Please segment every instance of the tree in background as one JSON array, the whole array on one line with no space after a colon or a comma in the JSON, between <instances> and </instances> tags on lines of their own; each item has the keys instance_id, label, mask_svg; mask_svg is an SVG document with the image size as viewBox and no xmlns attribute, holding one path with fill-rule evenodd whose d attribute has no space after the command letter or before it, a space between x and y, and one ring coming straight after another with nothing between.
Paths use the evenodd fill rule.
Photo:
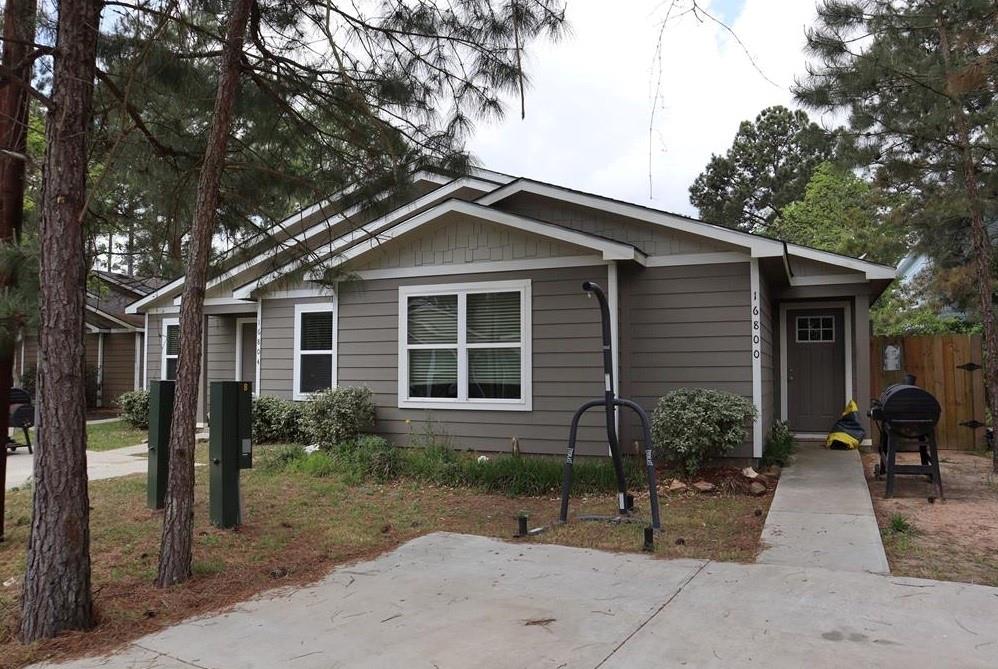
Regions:
<instances>
[{"instance_id":1,"label":"tree in background","mask_svg":"<svg viewBox=\"0 0 998 669\"><path fill-rule=\"evenodd\" d=\"M804 111L792 111L780 105L763 109L754 121L742 121L732 144L724 156L713 155L704 170L689 188L691 203L698 209L700 217L707 222L745 231L767 233L770 226L786 205L802 198L806 187L815 169L834 155L835 133L829 132L812 122Z\"/></svg>"},{"instance_id":2,"label":"tree in background","mask_svg":"<svg viewBox=\"0 0 998 669\"><path fill-rule=\"evenodd\" d=\"M881 192L848 170L827 162L818 166L807 185L803 199L786 205L770 228L770 234L782 240L854 257L862 257L873 262L895 266L909 249L907 230L897 214L897 203L890 201L890 195Z\"/></svg>"},{"instance_id":3,"label":"tree in background","mask_svg":"<svg viewBox=\"0 0 998 669\"><path fill-rule=\"evenodd\" d=\"M35 454L33 508L21 605L20 638L25 642L56 635L65 630L86 629L94 625L90 562L89 499L87 487L83 332L85 274L83 244L83 220L86 212L88 143L101 3L97 0L62 0L58 7L58 21L46 131L47 135L40 220L40 296L39 439Z\"/></svg>"},{"instance_id":4,"label":"tree in background","mask_svg":"<svg viewBox=\"0 0 998 669\"><path fill-rule=\"evenodd\" d=\"M191 574L193 533L194 431L202 348L203 304L211 244L216 232L220 188L225 191L225 176L243 167L225 152L228 141L238 146L253 137L256 115L235 105L242 84L277 105L269 121L279 131L311 139L317 153L294 152L275 164L266 165L273 180L285 170L312 169L311 159L328 166L343 184L361 186L351 197L362 198L372 190L403 183L414 168L430 162L450 171L463 171L468 163L462 142L473 118L501 113L500 94L522 89L521 48L540 35L556 35L563 24L563 7L547 0L512 0L500 3L472 0L451 6L423 0L382 2L376 16L364 16L355 5L316 2L292 3L236 0L231 6L226 30L211 29L212 20L191 22L182 11L170 20L205 39L197 50L174 57L215 58L222 42L216 101L200 175L181 306L179 367L170 443L170 468L157 585L164 586L185 581ZM139 110L130 108L124 89L118 97L127 113L127 123L168 161L171 153ZM260 191L241 204L243 212L252 211L264 194ZM263 140L246 148L250 151L266 151ZM243 2L248 13L248 27L242 23ZM316 34L326 37L320 48Z\"/></svg>"},{"instance_id":5,"label":"tree in background","mask_svg":"<svg viewBox=\"0 0 998 669\"><path fill-rule=\"evenodd\" d=\"M994 54L998 53L998 6L991 0L826 0L818 9L817 26L807 32L807 48L814 61L806 78L794 87L799 101L816 109L848 113L850 149L863 162L874 166L877 185L907 194L921 213L920 229L944 228L967 242L966 257L971 261L979 315L984 335L985 379L993 425L998 427L998 333L994 320L992 239L984 218L995 214L998 189L995 141L998 77ZM998 448L993 463L998 471Z\"/></svg>"}]
</instances>

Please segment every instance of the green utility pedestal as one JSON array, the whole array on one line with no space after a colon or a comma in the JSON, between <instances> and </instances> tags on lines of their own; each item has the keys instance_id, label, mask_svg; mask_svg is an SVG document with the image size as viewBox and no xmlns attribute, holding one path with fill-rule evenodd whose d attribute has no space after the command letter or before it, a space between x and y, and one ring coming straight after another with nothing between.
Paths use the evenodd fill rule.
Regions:
<instances>
[{"instance_id":1,"label":"green utility pedestal","mask_svg":"<svg viewBox=\"0 0 998 669\"><path fill-rule=\"evenodd\" d=\"M160 509L164 508L168 476L170 434L174 401L175 381L153 381L150 388L148 427L148 465L147 488L147 506L152 509Z\"/></svg>"},{"instance_id":2,"label":"green utility pedestal","mask_svg":"<svg viewBox=\"0 0 998 669\"><path fill-rule=\"evenodd\" d=\"M241 524L239 481L240 469L252 467L251 418L251 384L244 382L225 381L210 383L209 453L210 467L210 518L213 525L220 528L230 528Z\"/></svg>"}]
</instances>

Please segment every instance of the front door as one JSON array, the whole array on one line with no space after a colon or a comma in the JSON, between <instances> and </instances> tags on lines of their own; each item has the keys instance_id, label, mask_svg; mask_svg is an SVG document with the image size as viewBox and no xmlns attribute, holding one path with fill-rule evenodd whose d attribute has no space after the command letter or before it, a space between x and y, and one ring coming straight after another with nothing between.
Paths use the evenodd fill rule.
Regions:
<instances>
[{"instance_id":1,"label":"front door","mask_svg":"<svg viewBox=\"0 0 998 669\"><path fill-rule=\"evenodd\" d=\"M788 419L791 429L798 432L825 433L840 416L845 403L845 334L843 310L839 309L787 309L787 397Z\"/></svg>"},{"instance_id":2,"label":"front door","mask_svg":"<svg viewBox=\"0 0 998 669\"><path fill-rule=\"evenodd\" d=\"M255 382L256 374L256 330L257 324L255 320L241 320L236 323L239 330L238 340L239 344L237 355L239 359L237 381Z\"/></svg>"}]
</instances>

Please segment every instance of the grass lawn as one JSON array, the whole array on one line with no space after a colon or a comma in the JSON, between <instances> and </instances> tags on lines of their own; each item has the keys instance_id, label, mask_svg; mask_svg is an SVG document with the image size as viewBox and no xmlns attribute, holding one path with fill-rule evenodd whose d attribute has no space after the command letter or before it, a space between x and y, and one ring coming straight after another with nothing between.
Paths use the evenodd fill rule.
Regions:
<instances>
[{"instance_id":1,"label":"grass lawn","mask_svg":"<svg viewBox=\"0 0 998 669\"><path fill-rule=\"evenodd\" d=\"M145 509L145 477L139 476L93 482L90 489L93 580L98 616L98 629L24 647L15 642L19 578L23 575L30 509L30 491L8 492L7 540L0 545L0 582L14 582L0 589L0 667L15 667L48 658L102 651L189 616L215 610L271 588L312 582L336 565L376 555L414 537L433 531L452 531L511 539L520 511L531 514L531 527L552 522L558 516L557 496L513 497L416 483L405 480L385 484L348 482L340 474L318 477L303 472L256 469L242 472L243 524L237 531L216 530L208 522L207 466L197 468L194 578L186 584L161 591L153 586L163 514ZM683 557L746 561L754 559L770 498L723 494L704 496L662 494L663 534L658 537L656 558ZM621 551L641 551L642 526L576 522L525 540ZM572 513L612 513L615 506L613 495L598 495L572 499ZM647 508L647 498L638 495L637 506ZM205 446L199 447L199 461L206 461Z\"/></svg>"},{"instance_id":2,"label":"grass lawn","mask_svg":"<svg viewBox=\"0 0 998 669\"><path fill-rule=\"evenodd\" d=\"M147 430L137 429L122 420L112 422L92 424L87 425L87 450L103 451L142 444L148 437Z\"/></svg>"}]
</instances>

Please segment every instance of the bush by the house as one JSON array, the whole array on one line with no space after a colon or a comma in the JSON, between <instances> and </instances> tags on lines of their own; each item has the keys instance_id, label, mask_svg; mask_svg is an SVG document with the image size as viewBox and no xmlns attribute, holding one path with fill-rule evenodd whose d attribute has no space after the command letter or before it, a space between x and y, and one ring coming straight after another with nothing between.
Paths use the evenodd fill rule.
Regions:
<instances>
[{"instance_id":1,"label":"bush by the house","mask_svg":"<svg viewBox=\"0 0 998 669\"><path fill-rule=\"evenodd\" d=\"M772 426L765 442L762 462L765 466L775 464L781 466L787 465L794 450L793 437L787 422L783 421L776 421Z\"/></svg>"},{"instance_id":2,"label":"bush by the house","mask_svg":"<svg viewBox=\"0 0 998 669\"><path fill-rule=\"evenodd\" d=\"M325 450L332 450L339 445L355 441L360 435L374 428L375 410L371 389L362 387L340 387L319 393L303 407L302 422L305 437L309 443L315 443Z\"/></svg>"},{"instance_id":3,"label":"bush by the house","mask_svg":"<svg viewBox=\"0 0 998 669\"><path fill-rule=\"evenodd\" d=\"M357 481L368 479L383 482L394 480L402 474L403 464L401 450L380 436L365 435L354 440L340 443L334 452L336 459L340 461L344 471L351 478Z\"/></svg>"},{"instance_id":4,"label":"bush by the house","mask_svg":"<svg viewBox=\"0 0 998 669\"><path fill-rule=\"evenodd\" d=\"M262 449L259 451L259 455L254 456L254 468L265 471L283 471L290 468L295 463L307 457L303 446L295 444L291 445L285 445Z\"/></svg>"},{"instance_id":5,"label":"bush by the house","mask_svg":"<svg viewBox=\"0 0 998 669\"><path fill-rule=\"evenodd\" d=\"M37 376L37 366L33 364L25 367L19 381L19 387L27 392L32 398L36 398Z\"/></svg>"},{"instance_id":6,"label":"bush by the house","mask_svg":"<svg viewBox=\"0 0 998 669\"><path fill-rule=\"evenodd\" d=\"M252 409L252 435L254 443L299 443L303 441L302 419L303 405L292 401L274 397L264 396L253 398Z\"/></svg>"},{"instance_id":7,"label":"bush by the house","mask_svg":"<svg viewBox=\"0 0 998 669\"><path fill-rule=\"evenodd\" d=\"M755 416L755 408L749 401L738 395L712 389L682 388L671 392L660 400L652 416L652 435L655 446L659 453L680 467L689 475L695 475L708 459L729 453L745 441L747 431L746 427L747 421Z\"/></svg>"},{"instance_id":8,"label":"bush by the house","mask_svg":"<svg viewBox=\"0 0 998 669\"><path fill-rule=\"evenodd\" d=\"M149 413L149 404L150 392L143 390L128 391L119 396L117 403L122 410L122 418L128 423L134 427L140 429L144 429L148 428Z\"/></svg>"}]
</instances>

